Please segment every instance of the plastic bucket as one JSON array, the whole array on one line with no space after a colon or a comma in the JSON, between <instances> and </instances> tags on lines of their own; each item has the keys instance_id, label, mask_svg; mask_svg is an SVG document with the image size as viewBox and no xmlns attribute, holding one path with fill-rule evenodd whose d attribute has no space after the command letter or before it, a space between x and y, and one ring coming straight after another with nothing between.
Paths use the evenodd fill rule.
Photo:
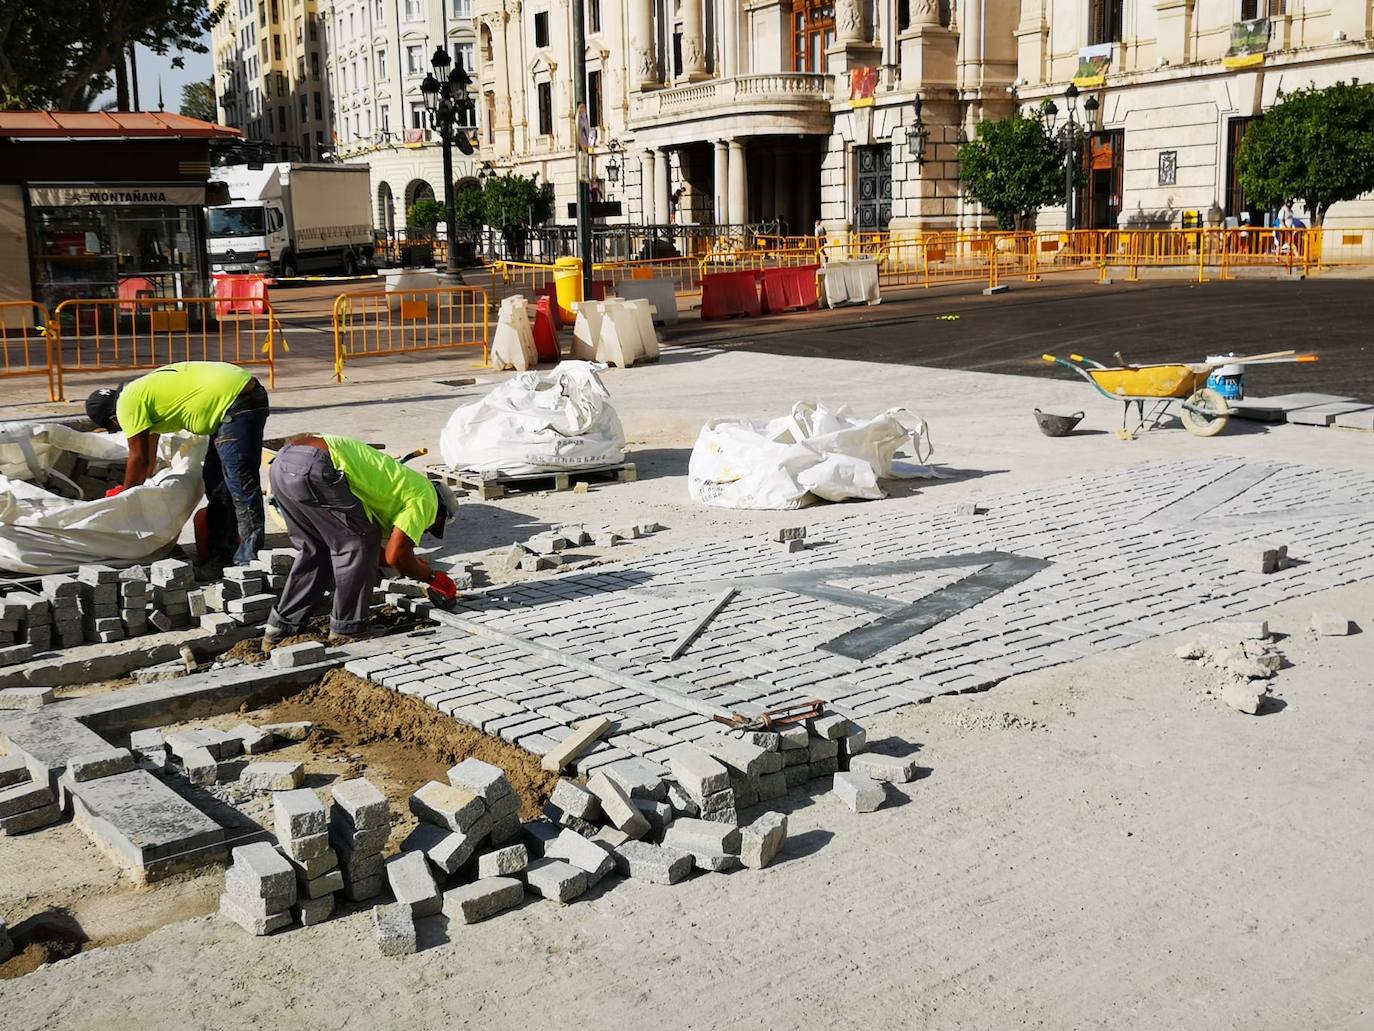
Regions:
<instances>
[{"instance_id":1,"label":"plastic bucket","mask_svg":"<svg viewBox=\"0 0 1374 1031\"><path fill-rule=\"evenodd\" d=\"M1207 379L1206 386L1216 392L1226 401L1239 400L1244 398L1243 381L1243 365L1227 364L1214 369ZM1209 364L1238 356L1232 353L1227 355L1208 356L1206 360Z\"/></svg>"}]
</instances>

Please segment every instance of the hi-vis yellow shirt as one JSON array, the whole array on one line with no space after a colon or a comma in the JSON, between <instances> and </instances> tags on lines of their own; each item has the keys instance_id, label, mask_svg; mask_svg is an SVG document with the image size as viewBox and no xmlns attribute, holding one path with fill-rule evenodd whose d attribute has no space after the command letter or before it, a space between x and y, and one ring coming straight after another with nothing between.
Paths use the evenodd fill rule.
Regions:
<instances>
[{"instance_id":1,"label":"hi-vis yellow shirt","mask_svg":"<svg viewBox=\"0 0 1374 1031\"><path fill-rule=\"evenodd\" d=\"M346 437L323 435L333 464L346 477L350 490L360 501L368 518L389 535L393 527L400 528L417 546L421 541L422 534L434 524L437 514L438 499L434 487L425 476L362 442Z\"/></svg>"},{"instance_id":2,"label":"hi-vis yellow shirt","mask_svg":"<svg viewBox=\"0 0 1374 1031\"><path fill-rule=\"evenodd\" d=\"M210 435L216 432L226 412L252 377L248 371L229 363L188 361L165 366L132 381L119 393L116 410L120 430L129 438L148 429L157 434L185 431L200 435Z\"/></svg>"}]
</instances>

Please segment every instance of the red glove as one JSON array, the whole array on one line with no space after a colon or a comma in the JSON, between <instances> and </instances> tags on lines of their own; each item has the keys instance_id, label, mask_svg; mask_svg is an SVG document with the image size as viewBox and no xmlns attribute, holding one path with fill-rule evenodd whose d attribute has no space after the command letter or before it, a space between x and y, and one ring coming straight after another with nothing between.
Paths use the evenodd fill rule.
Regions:
<instances>
[{"instance_id":1,"label":"red glove","mask_svg":"<svg viewBox=\"0 0 1374 1031\"><path fill-rule=\"evenodd\" d=\"M126 488L121 484L111 488L105 493L105 497L108 498L116 496L125 491Z\"/></svg>"},{"instance_id":2,"label":"red glove","mask_svg":"<svg viewBox=\"0 0 1374 1031\"><path fill-rule=\"evenodd\" d=\"M457 588L455 583L449 575L440 571L435 571L428 583L429 588L440 598L446 601L454 601L457 597Z\"/></svg>"}]
</instances>

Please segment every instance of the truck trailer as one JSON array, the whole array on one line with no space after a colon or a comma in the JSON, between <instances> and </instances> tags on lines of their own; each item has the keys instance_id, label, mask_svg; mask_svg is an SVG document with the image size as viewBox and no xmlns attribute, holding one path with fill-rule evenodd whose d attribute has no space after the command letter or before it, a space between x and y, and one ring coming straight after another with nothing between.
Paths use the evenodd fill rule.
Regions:
<instances>
[{"instance_id":1,"label":"truck trailer","mask_svg":"<svg viewBox=\"0 0 1374 1031\"><path fill-rule=\"evenodd\" d=\"M257 168L246 164L217 167L214 177L227 184L231 203L207 208L210 263L212 273L257 273L289 278L307 272L326 272L350 275L372 268L374 251L369 168L359 165L287 163L267 163Z\"/></svg>"}]
</instances>

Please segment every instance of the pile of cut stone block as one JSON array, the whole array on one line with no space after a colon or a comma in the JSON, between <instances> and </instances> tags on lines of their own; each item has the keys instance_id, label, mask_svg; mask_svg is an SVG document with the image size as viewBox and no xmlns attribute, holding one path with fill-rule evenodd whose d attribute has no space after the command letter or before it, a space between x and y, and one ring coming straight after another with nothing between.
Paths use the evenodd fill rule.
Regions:
<instances>
[{"instance_id":1,"label":"pile of cut stone block","mask_svg":"<svg viewBox=\"0 0 1374 1031\"><path fill-rule=\"evenodd\" d=\"M641 538L666 528L656 522L645 523L598 527L590 530L581 525L566 525L536 535L521 543L514 543L505 555L505 567L510 570L535 571L556 568L563 563L562 553L568 550L587 546L612 547L626 540Z\"/></svg>"},{"instance_id":2,"label":"pile of cut stone block","mask_svg":"<svg viewBox=\"0 0 1374 1031\"><path fill-rule=\"evenodd\" d=\"M48 782L35 780L26 764L18 756L0 756L0 837L20 834L53 824L62 818L61 806Z\"/></svg>"},{"instance_id":3,"label":"pile of cut stone block","mask_svg":"<svg viewBox=\"0 0 1374 1031\"><path fill-rule=\"evenodd\" d=\"M277 839L280 848L295 870L297 879L295 919L304 926L311 926L328 918L333 913L335 892L344 889L343 873L339 870L337 852L331 847L328 816L322 802L313 790L307 788L279 791L272 796Z\"/></svg>"},{"instance_id":4,"label":"pile of cut stone block","mask_svg":"<svg viewBox=\"0 0 1374 1031\"><path fill-rule=\"evenodd\" d=\"M233 849L231 865L226 871L224 892L220 900L219 913L254 935L266 935L292 923L292 910L297 900L297 874L284 856L266 842L257 842Z\"/></svg>"},{"instance_id":5,"label":"pile of cut stone block","mask_svg":"<svg viewBox=\"0 0 1374 1031\"><path fill-rule=\"evenodd\" d=\"M355 902L381 893L382 871L381 851L389 834L390 810L384 794L366 779L353 779L334 785L329 810L313 790L302 788L275 792L272 797L277 847L261 842L235 848L227 874L219 912L253 934L264 935L291 925L312 926L332 916L338 891Z\"/></svg>"},{"instance_id":6,"label":"pile of cut stone block","mask_svg":"<svg viewBox=\"0 0 1374 1031\"><path fill-rule=\"evenodd\" d=\"M50 648L54 642L53 607L47 598L15 592L0 596L0 666L26 661L35 653ZM77 612L75 636L80 641L80 616Z\"/></svg>"},{"instance_id":7,"label":"pile of cut stone block","mask_svg":"<svg viewBox=\"0 0 1374 1031\"><path fill-rule=\"evenodd\" d=\"M242 763L241 756L257 756L279 747L286 742L305 740L312 728L311 722L303 722L255 726L244 723L227 732L211 728L181 729L170 731L155 729L135 731L130 737L130 747L144 765L155 770L178 773L193 784L204 787L244 781L243 786L250 790L279 790L301 786L304 771L299 763Z\"/></svg>"},{"instance_id":8,"label":"pile of cut stone block","mask_svg":"<svg viewBox=\"0 0 1374 1031\"><path fill-rule=\"evenodd\" d=\"M359 778L334 785L328 830L330 842L337 855L342 876L342 891L350 901L360 901L374 897L381 892L383 867L382 852L390 833L390 808L384 793L369 781Z\"/></svg>"},{"instance_id":9,"label":"pile of cut stone block","mask_svg":"<svg viewBox=\"0 0 1374 1031\"><path fill-rule=\"evenodd\" d=\"M111 488L122 483L125 473L124 462L89 458L70 451L63 450L57 452L48 469L48 475L41 486L51 494L70 500L86 501L102 499Z\"/></svg>"}]
</instances>

